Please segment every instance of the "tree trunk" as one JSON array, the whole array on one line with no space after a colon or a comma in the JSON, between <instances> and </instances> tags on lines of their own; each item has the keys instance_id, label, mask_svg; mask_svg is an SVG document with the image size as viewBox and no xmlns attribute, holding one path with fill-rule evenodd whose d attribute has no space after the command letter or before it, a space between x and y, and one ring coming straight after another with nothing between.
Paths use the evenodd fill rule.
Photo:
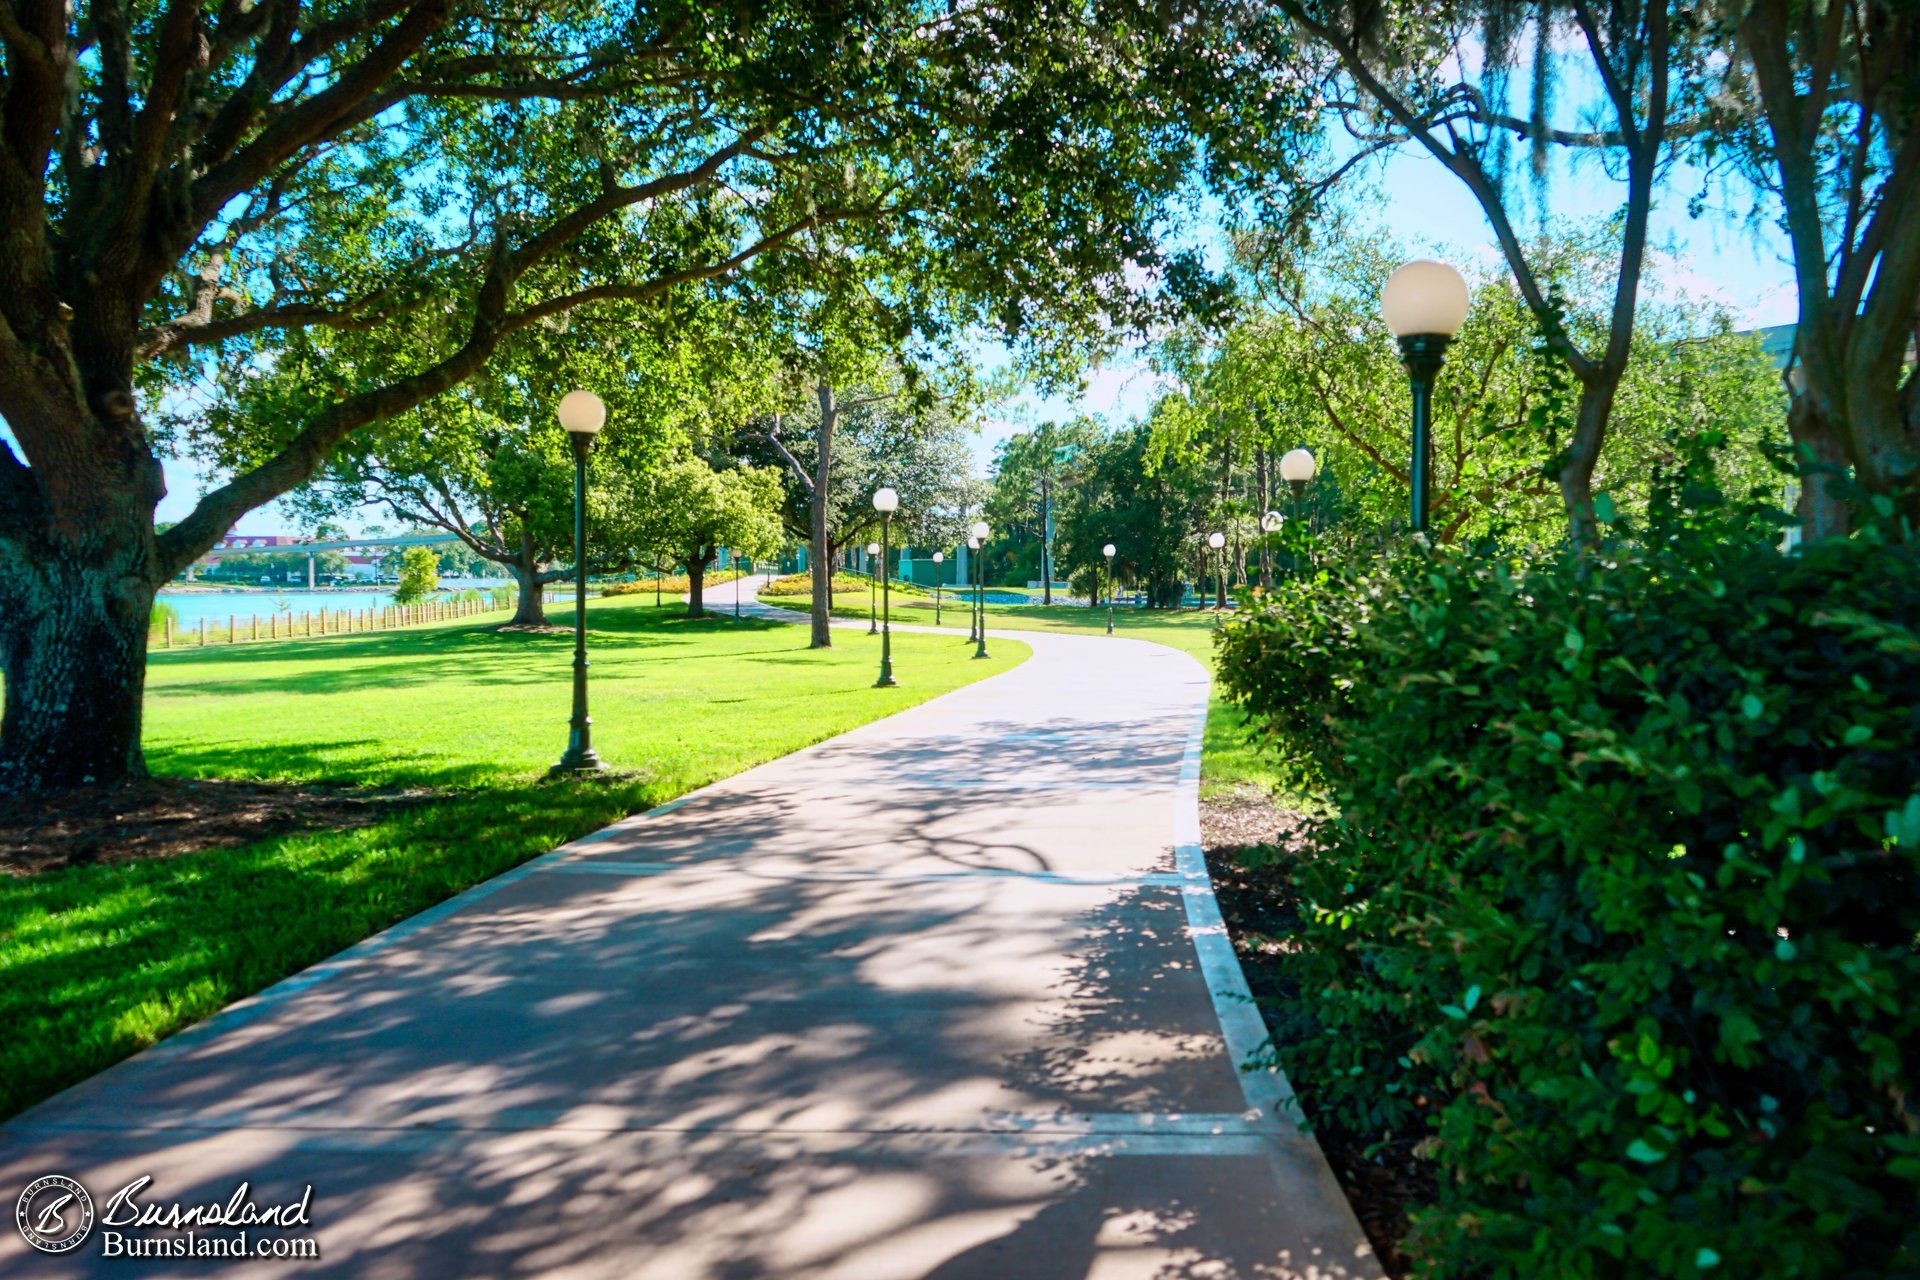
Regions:
<instances>
[{"instance_id":1,"label":"tree trunk","mask_svg":"<svg viewBox=\"0 0 1920 1280\"><path fill-rule=\"evenodd\" d=\"M1263 591L1272 591L1272 550L1270 537L1265 536L1264 522L1271 500L1271 481L1268 452L1265 446L1256 446L1256 483L1259 495L1256 504L1255 518L1262 522L1262 536L1259 543L1259 565L1260 585Z\"/></svg>"},{"instance_id":2,"label":"tree trunk","mask_svg":"<svg viewBox=\"0 0 1920 1280\"><path fill-rule=\"evenodd\" d=\"M712 558L711 552L704 555L697 552L687 557L686 566L689 583L687 603L687 617L700 618L705 616L704 601L704 580L707 567Z\"/></svg>"},{"instance_id":3,"label":"tree trunk","mask_svg":"<svg viewBox=\"0 0 1920 1280\"><path fill-rule=\"evenodd\" d=\"M1572 439L1564 454L1556 477L1568 520L1570 542L1577 548L1590 547L1597 537L1598 525L1593 500L1592 479L1606 434L1620 376L1601 367L1582 386Z\"/></svg>"},{"instance_id":4,"label":"tree trunk","mask_svg":"<svg viewBox=\"0 0 1920 1280\"><path fill-rule=\"evenodd\" d=\"M0 794L24 795L77 786L110 786L145 775L140 739L148 634L156 591L181 566L164 556L153 528L153 512L165 491L161 470L127 396L110 390L96 397L95 412L65 384L41 384L27 397L11 382L1 397L9 424L29 457L37 443L45 465L22 466L6 443L0 443L0 674L5 680L4 707L0 709ZM127 385L116 371L102 376L108 388Z\"/></svg>"},{"instance_id":5,"label":"tree trunk","mask_svg":"<svg viewBox=\"0 0 1920 1280\"><path fill-rule=\"evenodd\" d=\"M810 648L831 648L832 548L829 527L830 504L831 452L838 409L831 383L823 377L816 385L821 414L818 432L814 482L811 489L811 542L810 547L812 587Z\"/></svg>"},{"instance_id":6,"label":"tree trunk","mask_svg":"<svg viewBox=\"0 0 1920 1280\"><path fill-rule=\"evenodd\" d=\"M1819 414L1811 396L1795 395L1788 417L1789 430L1799 459L1800 491L1797 505L1802 543L1847 536L1851 527L1851 512L1843 491L1846 480L1846 449L1828 421Z\"/></svg>"},{"instance_id":7,"label":"tree trunk","mask_svg":"<svg viewBox=\"0 0 1920 1280\"><path fill-rule=\"evenodd\" d=\"M541 577L544 571L536 556L532 540L523 532L518 558L505 564L517 584L518 594L515 613L508 626L545 627L549 625L545 609L543 584Z\"/></svg>"},{"instance_id":8,"label":"tree trunk","mask_svg":"<svg viewBox=\"0 0 1920 1280\"><path fill-rule=\"evenodd\" d=\"M1051 606L1051 583L1053 575L1051 557L1052 522L1051 517L1051 473L1042 473L1042 540L1041 571L1043 595L1043 605Z\"/></svg>"},{"instance_id":9,"label":"tree trunk","mask_svg":"<svg viewBox=\"0 0 1920 1280\"><path fill-rule=\"evenodd\" d=\"M114 784L146 775L140 742L147 638L157 588L141 574L102 566L88 558L63 554L17 571L0 595L0 668L5 680L4 718L0 720L0 795L36 793L59 788Z\"/></svg>"},{"instance_id":10,"label":"tree trunk","mask_svg":"<svg viewBox=\"0 0 1920 1280\"><path fill-rule=\"evenodd\" d=\"M1851 463L1853 482L1867 493L1889 497L1907 517L1920 519L1920 423L1910 386L1903 386L1902 368L1909 325L1899 325L1891 338L1880 338L1872 321L1880 318L1863 313L1850 327L1840 376L1818 381L1831 388L1837 384L1841 393L1823 401L1827 409L1807 442L1829 476L1842 475ZM1837 511L1845 520L1845 505L1823 491L1835 487L1830 479L1821 486L1822 516ZM1826 536L1845 535L1849 526L1845 522ZM1835 408L1845 417L1835 422ZM1813 493L1816 486L1808 485L1804 492ZM1911 317L1913 303L1904 309Z\"/></svg>"}]
</instances>

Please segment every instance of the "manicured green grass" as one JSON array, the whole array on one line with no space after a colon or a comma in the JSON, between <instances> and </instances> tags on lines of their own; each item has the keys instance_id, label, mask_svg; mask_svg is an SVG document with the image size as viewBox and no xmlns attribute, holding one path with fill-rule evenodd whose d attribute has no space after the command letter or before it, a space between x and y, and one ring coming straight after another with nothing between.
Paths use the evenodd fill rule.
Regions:
<instances>
[{"instance_id":1,"label":"manicured green grass","mask_svg":"<svg viewBox=\"0 0 1920 1280\"><path fill-rule=\"evenodd\" d=\"M570 636L509 634L469 624L154 655L149 676L147 746L152 769L168 774L449 789L452 794L355 831L310 831L228 849L127 865L82 867L0 882L0 1118L6 1116L267 985L499 872L628 814L1017 664L1030 650L1000 645L989 663L935 637L896 634L893 645L899 688L874 690L879 640L837 632L833 650L809 651L804 628L721 616L693 623L643 596L590 604L594 746L623 777L550 783L543 774L566 746L570 693ZM553 611L554 623L571 624L571 611Z\"/></svg>"},{"instance_id":2,"label":"manicured green grass","mask_svg":"<svg viewBox=\"0 0 1920 1280\"><path fill-rule=\"evenodd\" d=\"M1281 781L1248 736L1244 713L1220 697L1217 684L1210 702L1202 765L1202 794L1211 798L1251 786L1275 795L1281 791ZM1214 663L1213 639L1216 615L1210 610L1152 610L1136 607L1114 608L1115 634L1162 644L1186 652L1211 668ZM1046 631L1079 634L1105 634L1108 611L1085 606L987 605L989 629ZM904 623L934 626L934 601L894 596L891 616ZM949 590L944 595L940 626L963 632L970 626L966 599ZM867 619L868 603L864 592L835 592L834 616ZM806 598L764 598L763 603L804 612L809 606Z\"/></svg>"}]
</instances>

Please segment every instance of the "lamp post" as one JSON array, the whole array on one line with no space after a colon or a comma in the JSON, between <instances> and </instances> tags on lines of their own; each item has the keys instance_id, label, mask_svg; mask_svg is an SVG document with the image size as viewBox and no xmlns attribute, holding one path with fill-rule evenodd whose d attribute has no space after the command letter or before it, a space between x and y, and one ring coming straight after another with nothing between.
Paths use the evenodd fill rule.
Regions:
<instances>
[{"instance_id":1,"label":"lamp post","mask_svg":"<svg viewBox=\"0 0 1920 1280\"><path fill-rule=\"evenodd\" d=\"M977 592L969 602L969 633L967 643L973 643L977 638L979 621ZM971 557L975 561L974 570L978 571L978 553L981 545L979 539L970 535L967 544L968 549L975 554Z\"/></svg>"},{"instance_id":2,"label":"lamp post","mask_svg":"<svg viewBox=\"0 0 1920 1280\"><path fill-rule=\"evenodd\" d=\"M1114 631L1114 600L1115 580L1111 569L1116 552L1115 544L1107 543L1102 547L1102 554L1107 566L1108 590L1108 614L1106 634L1112 635ZM1098 584L1096 580L1096 592Z\"/></svg>"},{"instance_id":3,"label":"lamp post","mask_svg":"<svg viewBox=\"0 0 1920 1280\"><path fill-rule=\"evenodd\" d=\"M1215 613L1221 612L1224 606L1225 564L1224 546L1226 539L1223 532L1215 531L1208 536L1208 544L1216 553L1218 572L1216 579L1215 602Z\"/></svg>"},{"instance_id":4,"label":"lamp post","mask_svg":"<svg viewBox=\"0 0 1920 1280\"><path fill-rule=\"evenodd\" d=\"M866 549L870 582L870 635L879 634L879 628L876 609L876 599L878 586L874 569L876 560L881 552L881 547L878 542L868 543Z\"/></svg>"},{"instance_id":5,"label":"lamp post","mask_svg":"<svg viewBox=\"0 0 1920 1280\"><path fill-rule=\"evenodd\" d=\"M976 521L969 530L980 546L979 567L976 576L976 612L978 619L975 659L983 659L989 656L985 643L984 591L984 547L990 532L988 524L984 521Z\"/></svg>"},{"instance_id":6,"label":"lamp post","mask_svg":"<svg viewBox=\"0 0 1920 1280\"><path fill-rule=\"evenodd\" d=\"M941 625L942 566L944 562L944 551L934 551L931 558L935 566L936 608L936 628Z\"/></svg>"},{"instance_id":7,"label":"lamp post","mask_svg":"<svg viewBox=\"0 0 1920 1280\"><path fill-rule=\"evenodd\" d=\"M1292 491L1295 518L1299 518L1301 505L1307 484L1312 480L1317 471L1317 464L1310 451L1304 448L1296 448L1285 454L1280 461L1281 475Z\"/></svg>"},{"instance_id":8,"label":"lamp post","mask_svg":"<svg viewBox=\"0 0 1920 1280\"><path fill-rule=\"evenodd\" d=\"M1466 282L1457 270L1442 262L1422 259L1404 264L1389 277L1382 290L1382 315L1398 342L1412 385L1413 432L1410 477L1410 523L1412 532L1423 535L1427 528L1431 481L1430 419L1433 384L1444 362L1444 351L1466 317L1471 302Z\"/></svg>"},{"instance_id":9,"label":"lamp post","mask_svg":"<svg viewBox=\"0 0 1920 1280\"><path fill-rule=\"evenodd\" d=\"M585 614L586 582L585 550L586 532L584 498L587 460L606 417L606 407L599 397L586 390L573 390L564 396L557 407L557 418L568 435L576 460L574 507L574 561L576 584L575 639L573 670L573 704L568 748L550 773L557 776L599 772L606 767L591 746L588 707L588 667Z\"/></svg>"},{"instance_id":10,"label":"lamp post","mask_svg":"<svg viewBox=\"0 0 1920 1280\"><path fill-rule=\"evenodd\" d=\"M875 687L894 687L897 683L892 672L890 653L890 577L887 572L887 563L890 553L889 544L891 515L898 509L899 499L897 492L890 487L882 487L875 492L872 499L873 508L883 516L883 535L880 547L879 569L882 575L882 653L879 677Z\"/></svg>"}]
</instances>

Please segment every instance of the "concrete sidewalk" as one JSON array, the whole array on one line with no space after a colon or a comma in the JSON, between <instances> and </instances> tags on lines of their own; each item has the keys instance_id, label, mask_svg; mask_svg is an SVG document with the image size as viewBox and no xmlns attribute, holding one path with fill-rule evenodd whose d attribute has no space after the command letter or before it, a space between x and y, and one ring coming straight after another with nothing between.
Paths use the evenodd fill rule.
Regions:
<instances>
[{"instance_id":1,"label":"concrete sidewalk","mask_svg":"<svg viewBox=\"0 0 1920 1280\"><path fill-rule=\"evenodd\" d=\"M1196 785L1208 675L1185 654L1135 640L1020 633L1035 657L1018 668L627 820L468 892L0 1126L0 1196L48 1172L78 1177L100 1205L119 1186L151 1174L145 1202L225 1202L243 1179L261 1204L297 1198L310 1183L319 1261L106 1260L95 1237L62 1258L33 1254L12 1229L0 1241L0 1274L227 1275L892 1278L1374 1277L1381 1274L1317 1147L1274 1112L1285 1083L1235 1069L1261 1035L1199 860Z\"/></svg>"}]
</instances>

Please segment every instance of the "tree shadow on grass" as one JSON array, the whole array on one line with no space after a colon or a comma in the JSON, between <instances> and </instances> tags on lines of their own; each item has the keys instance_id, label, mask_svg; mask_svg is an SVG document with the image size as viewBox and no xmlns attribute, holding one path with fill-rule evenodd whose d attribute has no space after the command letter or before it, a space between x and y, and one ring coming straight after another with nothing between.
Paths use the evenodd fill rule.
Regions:
<instances>
[{"instance_id":1,"label":"tree shadow on grass","mask_svg":"<svg viewBox=\"0 0 1920 1280\"><path fill-rule=\"evenodd\" d=\"M497 789L430 801L350 832L296 832L236 848L216 849L156 861L75 868L0 882L0 1021L22 1033L0 1039L0 1115L5 1115L177 1029L525 859L660 801L660 785L630 779ZM44 1052L50 1041L64 1046L57 1055Z\"/></svg>"},{"instance_id":2,"label":"tree shadow on grass","mask_svg":"<svg viewBox=\"0 0 1920 1280\"><path fill-rule=\"evenodd\" d=\"M452 683L507 685L532 685L567 679L572 643L571 636L502 631L492 627L464 627L420 633L375 633L360 637L340 637L337 643L217 647L191 653L155 654L155 668L171 677L151 688L155 696L230 697L268 693L322 695L361 689L393 689ZM589 655L604 665L634 658L647 664L671 661L727 661L749 656L753 650L697 648L702 638L742 630L775 631L783 624L743 620L739 625L695 620L632 619L614 613L607 628L598 617L589 636ZM301 671L265 670L292 662L312 664ZM206 671L205 679L190 678L196 668Z\"/></svg>"},{"instance_id":3,"label":"tree shadow on grass","mask_svg":"<svg viewBox=\"0 0 1920 1280\"><path fill-rule=\"evenodd\" d=\"M457 791L502 784L515 776L492 763L450 761L443 755L408 749L388 737L305 742L242 740L192 744L150 743L146 748L147 761L154 772L202 778L293 779L325 785L401 785L441 791Z\"/></svg>"}]
</instances>

